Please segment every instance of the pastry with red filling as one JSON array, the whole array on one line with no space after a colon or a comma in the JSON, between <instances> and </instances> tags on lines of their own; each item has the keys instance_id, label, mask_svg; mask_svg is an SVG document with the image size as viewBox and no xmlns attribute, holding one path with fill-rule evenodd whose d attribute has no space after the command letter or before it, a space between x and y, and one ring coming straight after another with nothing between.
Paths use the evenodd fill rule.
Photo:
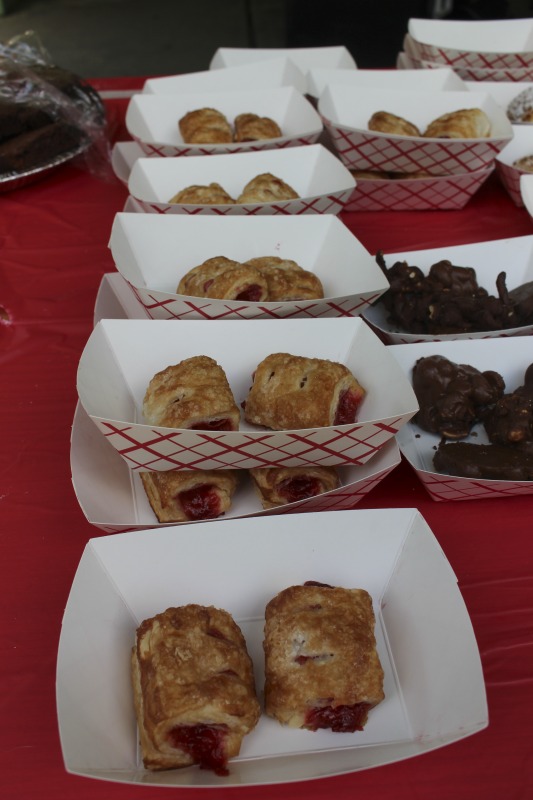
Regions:
<instances>
[{"instance_id":1,"label":"pastry with red filling","mask_svg":"<svg viewBox=\"0 0 533 800\"><path fill-rule=\"evenodd\" d=\"M284 200L297 199L299 196L294 189L278 177L270 173L263 173L255 177L246 184L242 192L236 201L238 204L257 203L269 203Z\"/></svg>"},{"instance_id":2,"label":"pastry with red filling","mask_svg":"<svg viewBox=\"0 0 533 800\"><path fill-rule=\"evenodd\" d=\"M260 468L251 469L250 474L264 509L268 509L310 498L338 488L340 484L339 478L335 468L324 466L304 466L300 467Z\"/></svg>"},{"instance_id":3,"label":"pastry with red filling","mask_svg":"<svg viewBox=\"0 0 533 800\"><path fill-rule=\"evenodd\" d=\"M245 403L245 417L248 422L277 430L290 430L349 424L355 422L362 401L365 395L365 390L346 366L337 362L282 353L276 353L268 356L259 364L255 372L252 385Z\"/></svg>"},{"instance_id":4,"label":"pastry with red filling","mask_svg":"<svg viewBox=\"0 0 533 800\"><path fill-rule=\"evenodd\" d=\"M320 279L313 273L304 269L294 261L273 256L265 256L248 260L245 264L258 270L268 284L268 301L294 301L310 299L319 299L324 297L324 291Z\"/></svg>"},{"instance_id":5,"label":"pastry with red filling","mask_svg":"<svg viewBox=\"0 0 533 800\"><path fill-rule=\"evenodd\" d=\"M172 365L159 372L151 379L143 401L143 413L147 424L163 427L216 431L238 431L240 414L224 371L214 359L204 355L187 358L176 365Z\"/></svg>"},{"instance_id":6,"label":"pastry with red filling","mask_svg":"<svg viewBox=\"0 0 533 800\"><path fill-rule=\"evenodd\" d=\"M147 472L139 474L151 507L161 523L195 521L216 518L224 514L231 508L232 498L237 486L237 473L231 470L184 470L186 471Z\"/></svg>"},{"instance_id":7,"label":"pastry with red filling","mask_svg":"<svg viewBox=\"0 0 533 800\"><path fill-rule=\"evenodd\" d=\"M242 632L229 613L216 607L191 604L167 610L142 622L138 628L131 658L132 686L144 766L151 770L175 769L195 764L221 775L228 775L227 761L239 754L243 738L255 727L261 714L256 694L252 664Z\"/></svg>"},{"instance_id":8,"label":"pastry with red filling","mask_svg":"<svg viewBox=\"0 0 533 800\"><path fill-rule=\"evenodd\" d=\"M218 110L210 108L201 108L189 112L182 117L179 121L178 126L184 142L194 144L211 144L230 143L234 140L231 127L225 116Z\"/></svg>"},{"instance_id":9,"label":"pastry with red filling","mask_svg":"<svg viewBox=\"0 0 533 800\"><path fill-rule=\"evenodd\" d=\"M242 301L260 302L268 299L268 287L266 278L257 269L250 265L244 264L222 256L216 256L189 270L182 278L177 288L179 294L211 298Z\"/></svg>"},{"instance_id":10,"label":"pastry with red filling","mask_svg":"<svg viewBox=\"0 0 533 800\"><path fill-rule=\"evenodd\" d=\"M282 591L267 604L265 615L264 649L265 655L265 712L285 725L314 731L322 727L337 732L363 731L370 710L384 699L383 671L377 651L374 631L375 619L370 595L364 589L349 589L312 582L302 585L292 586Z\"/></svg>"},{"instance_id":11,"label":"pastry with red filling","mask_svg":"<svg viewBox=\"0 0 533 800\"><path fill-rule=\"evenodd\" d=\"M279 126L275 121L268 117L262 117L253 113L241 113L235 118L234 122L235 134L234 138L236 142L260 141L258 140L277 138L282 136L282 132Z\"/></svg>"}]
</instances>

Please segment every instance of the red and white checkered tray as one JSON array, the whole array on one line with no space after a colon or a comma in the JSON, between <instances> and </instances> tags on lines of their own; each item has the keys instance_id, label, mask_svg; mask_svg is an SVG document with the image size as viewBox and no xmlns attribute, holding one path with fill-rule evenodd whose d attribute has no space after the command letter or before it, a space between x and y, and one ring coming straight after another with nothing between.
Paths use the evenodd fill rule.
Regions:
<instances>
[{"instance_id":1,"label":"red and white checkered tray","mask_svg":"<svg viewBox=\"0 0 533 800\"><path fill-rule=\"evenodd\" d=\"M511 140L513 133L511 124L502 108L486 93L444 91L436 92L397 91L358 89L333 84L325 89L319 100L318 109L342 162L351 169L409 173L424 171L432 175L447 175L478 171L491 165L499 151ZM491 120L491 136L484 139L442 139L393 135L368 130L368 122L376 111L387 111L403 118L416 125L422 133L432 121L444 114L467 108L481 108Z\"/></svg>"},{"instance_id":2,"label":"red and white checkered tray","mask_svg":"<svg viewBox=\"0 0 533 800\"><path fill-rule=\"evenodd\" d=\"M409 19L408 32L414 52L422 59L450 64L453 68L512 69L533 66L533 21L529 19L487 20L474 21L457 20Z\"/></svg>"},{"instance_id":3,"label":"red and white checkered tray","mask_svg":"<svg viewBox=\"0 0 533 800\"><path fill-rule=\"evenodd\" d=\"M79 403L75 413L72 431L70 456L73 486L81 509L90 523L109 533L160 527L178 523L159 523L149 504L139 474L129 469L127 464L101 434ZM400 453L396 441L394 437L364 465L343 466L338 468L340 487L319 496L292 503L273 509L264 510L245 469L240 476L238 488L234 497L231 510L220 519L229 519L246 516L270 515L351 509L400 463Z\"/></svg>"},{"instance_id":4,"label":"red and white checkered tray","mask_svg":"<svg viewBox=\"0 0 533 800\"><path fill-rule=\"evenodd\" d=\"M314 107L302 94L292 87L280 87L251 91L234 90L236 91L186 94L182 93L161 95L137 94L132 97L127 109L125 123L132 138L139 143L146 156L161 156L165 157L224 154L299 146L316 142L323 128L322 122ZM189 144L184 142L179 129L179 120L189 112L200 108L212 108L222 112L232 127L237 114L252 113L262 117L269 117L279 125L283 135L276 138L223 144Z\"/></svg>"},{"instance_id":5,"label":"red and white checkered tray","mask_svg":"<svg viewBox=\"0 0 533 800\"><path fill-rule=\"evenodd\" d=\"M521 176L529 174L524 170L514 166L514 162L518 159L528 156L533 156L533 125L513 125L514 134L513 140L501 151L496 160L496 167L500 178L504 186L514 203L520 207L524 205L520 184Z\"/></svg>"},{"instance_id":6,"label":"red and white checkered tray","mask_svg":"<svg viewBox=\"0 0 533 800\"><path fill-rule=\"evenodd\" d=\"M204 469L279 466L299 466L304 464L345 465L364 464L378 452L416 412L417 404L410 384L387 349L361 318L354 317L322 320L278 320L274 325L268 320L184 321L177 326L173 321L105 319L95 326L80 359L77 380L79 398L85 410L103 434L134 470ZM342 362L354 373L367 392L356 423L339 426L287 431L273 431L248 424L243 419L238 432L182 430L150 426L142 420L142 401L151 378L159 371L188 357L203 354L213 357L224 369L238 406L246 399L256 365L273 352L284 352Z\"/></svg>"},{"instance_id":7,"label":"red and white checkered tray","mask_svg":"<svg viewBox=\"0 0 533 800\"><path fill-rule=\"evenodd\" d=\"M419 91L460 91L465 89L464 83L451 67L442 67L431 72L413 69L400 71L394 70L372 69L359 69L355 70L327 68L314 68L309 71L307 76L308 86L308 94L313 98L318 99L327 86L340 84L354 88L359 88Z\"/></svg>"},{"instance_id":8,"label":"red and white checkered tray","mask_svg":"<svg viewBox=\"0 0 533 800\"><path fill-rule=\"evenodd\" d=\"M432 265L442 260L448 260L457 266L471 267L475 269L478 283L492 295L497 295L496 280L499 273L505 271L508 290L533 280L533 236L523 236L510 239L504 239L471 244L425 250L385 254L386 265L390 268L396 261L405 261L412 266L418 266L426 275ZM528 336L533 334L533 325L524 326L506 330L437 335L410 334L399 330L388 321L386 308L379 302L364 312L364 318L387 344L410 344L426 342L479 339L490 339L506 337Z\"/></svg>"},{"instance_id":9,"label":"red and white checkered tray","mask_svg":"<svg viewBox=\"0 0 533 800\"><path fill-rule=\"evenodd\" d=\"M500 339L440 342L391 346L389 350L410 380L414 363L420 358L438 354L456 363L468 364L480 370L497 370L505 380L507 393L523 384L525 370L533 360L531 338L526 336L515 339ZM409 462L433 500L438 501L489 499L495 497L510 497L526 494L533 494L533 481L508 481L464 478L437 473L433 467L433 457L440 441L440 436L428 433L420 428L415 421L411 421L399 433L397 439L402 453ZM466 440L479 444L488 443L484 428L479 424Z\"/></svg>"},{"instance_id":10,"label":"red and white checkered tray","mask_svg":"<svg viewBox=\"0 0 533 800\"><path fill-rule=\"evenodd\" d=\"M378 299L388 287L388 282L374 259L347 227L334 215L271 216L222 218L213 216L186 217L182 215L163 215L118 213L113 223L109 245L117 268L152 319L277 319L301 317L319 318L357 315ZM292 260L318 276L324 288L324 299L261 303L187 296L176 293L179 281L192 268L213 257L221 255L241 263L255 257L274 256Z\"/></svg>"},{"instance_id":11,"label":"red and white checkered tray","mask_svg":"<svg viewBox=\"0 0 533 800\"><path fill-rule=\"evenodd\" d=\"M345 206L344 211L410 211L455 210L463 208L494 171L494 165L478 171L448 176L431 176L423 178L408 178L399 180L363 178L356 176L356 187L351 197Z\"/></svg>"},{"instance_id":12,"label":"red and white checkered tray","mask_svg":"<svg viewBox=\"0 0 533 800\"><path fill-rule=\"evenodd\" d=\"M236 215L330 213L338 215L353 192L355 181L347 168L322 144L312 144L300 147L236 154L230 159L223 155L165 158L139 158L133 163L128 182L129 193L145 212L167 214L178 213L191 215L212 214L229 216ZM299 196L297 199L279 201L271 203L210 205L177 204L167 202L179 191L191 185L207 185L213 182L219 183L233 198L237 198L250 180L262 173L270 173L290 185Z\"/></svg>"}]
</instances>

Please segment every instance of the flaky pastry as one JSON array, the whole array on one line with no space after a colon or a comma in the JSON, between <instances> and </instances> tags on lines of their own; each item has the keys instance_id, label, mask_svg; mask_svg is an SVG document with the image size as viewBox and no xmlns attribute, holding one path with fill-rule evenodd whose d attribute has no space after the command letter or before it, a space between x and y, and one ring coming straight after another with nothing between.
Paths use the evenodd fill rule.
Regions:
<instances>
[{"instance_id":1,"label":"flaky pastry","mask_svg":"<svg viewBox=\"0 0 533 800\"><path fill-rule=\"evenodd\" d=\"M443 115L431 122L424 133L424 138L450 138L471 139L486 138L490 136L491 132L491 122L485 112L477 108L464 109L449 113Z\"/></svg>"},{"instance_id":2,"label":"flaky pastry","mask_svg":"<svg viewBox=\"0 0 533 800\"><path fill-rule=\"evenodd\" d=\"M264 509L268 509L314 497L337 488L340 484L338 474L334 467L321 466L312 466L268 468L255 468L250 470L250 475L257 491Z\"/></svg>"},{"instance_id":3,"label":"flaky pastry","mask_svg":"<svg viewBox=\"0 0 533 800\"><path fill-rule=\"evenodd\" d=\"M240 204L253 203L269 203L284 200L297 199L299 196L292 187L279 178L269 173L263 173L255 177L246 184L242 192L235 202Z\"/></svg>"},{"instance_id":4,"label":"flaky pastry","mask_svg":"<svg viewBox=\"0 0 533 800\"><path fill-rule=\"evenodd\" d=\"M378 111L372 115L368 123L368 130L395 135L420 137L421 133L417 127L407 120L394 114L384 111Z\"/></svg>"},{"instance_id":5,"label":"flaky pastry","mask_svg":"<svg viewBox=\"0 0 533 800\"><path fill-rule=\"evenodd\" d=\"M235 204L235 200L226 192L220 184L215 182L208 185L193 185L186 187L173 196L168 202L174 204L211 205L218 205Z\"/></svg>"},{"instance_id":6,"label":"flaky pastry","mask_svg":"<svg viewBox=\"0 0 533 800\"><path fill-rule=\"evenodd\" d=\"M522 157L515 160L512 165L515 168L528 173L533 172L533 155L529 155Z\"/></svg>"},{"instance_id":7,"label":"flaky pastry","mask_svg":"<svg viewBox=\"0 0 533 800\"><path fill-rule=\"evenodd\" d=\"M315 274L300 267L295 261L272 256L249 259L245 264L257 269L267 282L268 292L268 300L273 301L288 301L323 298L324 293L321 281Z\"/></svg>"},{"instance_id":8,"label":"flaky pastry","mask_svg":"<svg viewBox=\"0 0 533 800\"><path fill-rule=\"evenodd\" d=\"M145 472L139 474L149 502L160 523L183 522L217 518L231 509L232 498L237 486L237 471L221 469L222 470L197 470Z\"/></svg>"},{"instance_id":9,"label":"flaky pastry","mask_svg":"<svg viewBox=\"0 0 533 800\"><path fill-rule=\"evenodd\" d=\"M178 125L184 142L194 144L209 144L230 143L233 139L232 129L226 118L220 111L210 108L201 108L189 112L183 117L179 121Z\"/></svg>"},{"instance_id":10,"label":"flaky pastry","mask_svg":"<svg viewBox=\"0 0 533 800\"><path fill-rule=\"evenodd\" d=\"M275 121L268 117L262 117L253 113L242 113L237 116L234 121L235 135L235 141L239 142L256 141L264 139L268 139L277 138L282 136L282 132L279 126Z\"/></svg>"},{"instance_id":11,"label":"flaky pastry","mask_svg":"<svg viewBox=\"0 0 533 800\"><path fill-rule=\"evenodd\" d=\"M258 302L268 300L268 290L267 279L253 266L235 261L222 256L216 256L189 270L182 278L177 288L179 294L220 299Z\"/></svg>"}]
</instances>

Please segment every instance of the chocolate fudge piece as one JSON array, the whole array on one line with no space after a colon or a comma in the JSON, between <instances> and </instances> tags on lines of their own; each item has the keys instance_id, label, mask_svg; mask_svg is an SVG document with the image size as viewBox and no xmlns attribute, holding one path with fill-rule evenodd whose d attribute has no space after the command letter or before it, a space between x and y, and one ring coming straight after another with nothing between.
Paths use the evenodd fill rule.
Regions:
<instances>
[{"instance_id":1,"label":"chocolate fudge piece","mask_svg":"<svg viewBox=\"0 0 533 800\"><path fill-rule=\"evenodd\" d=\"M477 479L483 479L525 481L533 480L533 454L508 446L492 444L484 445L465 442L459 442L447 443L441 442L435 454L433 462L437 471L451 475Z\"/></svg>"}]
</instances>

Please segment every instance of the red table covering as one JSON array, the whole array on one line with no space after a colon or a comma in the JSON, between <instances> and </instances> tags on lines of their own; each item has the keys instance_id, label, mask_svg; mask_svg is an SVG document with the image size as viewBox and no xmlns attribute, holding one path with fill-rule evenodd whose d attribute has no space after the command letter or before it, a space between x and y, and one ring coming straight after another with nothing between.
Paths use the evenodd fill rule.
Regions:
<instances>
[{"instance_id":1,"label":"red table covering","mask_svg":"<svg viewBox=\"0 0 533 800\"><path fill-rule=\"evenodd\" d=\"M488 696L489 726L484 731L423 756L354 774L281 786L228 789L158 789L107 783L70 775L64 770L59 741L55 704L55 665L62 615L76 568L87 540L105 534L87 522L75 498L69 473L70 431L77 398L75 381L78 359L91 330L96 293L103 274L115 270L107 245L114 214L123 209L127 191L118 181L104 180L74 166L64 166L48 179L0 196L0 303L11 319L0 327L1 444L0 527L2 578L0 609L2 651L0 685L2 724L0 735L0 796L7 798L104 798L117 800L170 795L204 798L216 791L221 798L301 797L307 800L330 797L381 800L475 800L520 800L533 797L533 750L531 732L533 701L533 497L525 496L484 501L434 503L407 464L402 462L358 507L416 507L423 514L455 570L479 643ZM533 234L533 224L525 209L515 207L494 175L463 211L354 213L341 216L368 250L402 251ZM128 100L114 97L106 99L113 139L127 139L123 119ZM141 89L140 79L95 80L99 90Z\"/></svg>"}]
</instances>

